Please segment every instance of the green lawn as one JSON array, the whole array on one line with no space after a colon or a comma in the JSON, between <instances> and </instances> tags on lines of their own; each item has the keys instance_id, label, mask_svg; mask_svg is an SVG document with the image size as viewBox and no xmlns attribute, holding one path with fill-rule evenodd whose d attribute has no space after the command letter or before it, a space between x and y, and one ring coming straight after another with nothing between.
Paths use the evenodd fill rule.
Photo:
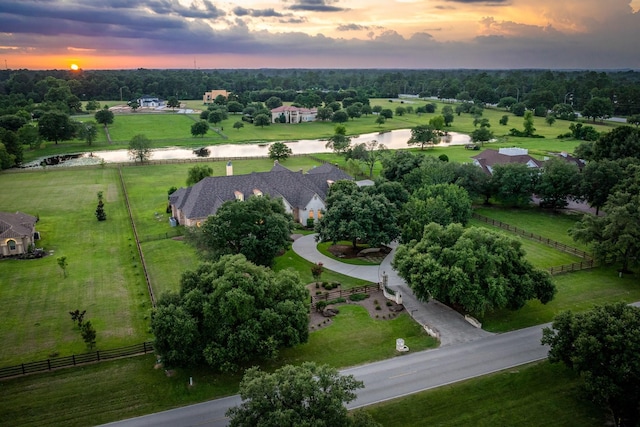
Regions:
<instances>
[{"instance_id":1,"label":"green lawn","mask_svg":"<svg viewBox=\"0 0 640 427\"><path fill-rule=\"evenodd\" d=\"M552 301L544 305L535 300L530 301L521 309L517 311L501 310L488 314L481 319L484 329L495 332L503 332L549 322L559 313L564 310L581 311L589 310L593 305L621 301L629 303L640 300L640 281L637 273L619 278L615 267L600 267L598 268L554 276L553 280L557 287L558 292Z\"/></svg>"},{"instance_id":2,"label":"green lawn","mask_svg":"<svg viewBox=\"0 0 640 427\"><path fill-rule=\"evenodd\" d=\"M282 350L278 365L285 364L298 364L304 361L312 360L318 363L328 364L337 368L352 366L390 358L396 356L395 339L401 336L405 339L406 345L414 352L436 347L438 342L428 335L421 326L412 320L406 312L391 320L373 319L365 308L355 305L339 305L340 314L333 318L331 325L310 333L309 341L294 348Z\"/></svg>"},{"instance_id":3,"label":"green lawn","mask_svg":"<svg viewBox=\"0 0 640 427\"><path fill-rule=\"evenodd\" d=\"M276 258L274 263L273 270L277 272L286 269L291 269L298 272L303 283L310 283L315 282L311 273L312 263L304 259L290 249L282 255ZM340 282L342 289L349 289L369 284L367 281L346 276L332 271L325 268L321 278L322 281L333 282Z\"/></svg>"},{"instance_id":4,"label":"green lawn","mask_svg":"<svg viewBox=\"0 0 640 427\"><path fill-rule=\"evenodd\" d=\"M580 257L561 251L539 242L525 238L505 230L494 227L476 219L469 220L469 226L484 227L499 231L505 234L519 238L522 244L522 248L526 253L526 258L535 266L542 269L548 269L550 268L582 261Z\"/></svg>"},{"instance_id":5,"label":"green lawn","mask_svg":"<svg viewBox=\"0 0 640 427\"><path fill-rule=\"evenodd\" d=\"M589 252L589 247L583 243L574 241L567 231L581 219L583 215L579 213L556 213L548 210L544 210L537 208L505 209L497 207L476 207L473 211L479 214L515 226L524 230L559 242L575 248Z\"/></svg>"},{"instance_id":6,"label":"green lawn","mask_svg":"<svg viewBox=\"0 0 640 427\"><path fill-rule=\"evenodd\" d=\"M95 168L82 170L55 170L5 174L0 174L0 205L5 210L20 211L39 216L40 220L36 226L42 237L36 245L54 253L39 260L0 260L3 273L0 277L0 299L4 318L0 325L0 365L4 366L46 358L52 354L66 355L86 352L86 347L77 329L73 327L68 312L76 309L87 310L85 320L90 320L97 331L97 348L112 348L141 342L149 338L147 331L147 317L150 306L146 286L124 203L116 170ZM107 221L97 222L95 215L98 191L103 191ZM64 277L55 259L66 255L68 277Z\"/></svg>"},{"instance_id":7,"label":"green lawn","mask_svg":"<svg viewBox=\"0 0 640 427\"><path fill-rule=\"evenodd\" d=\"M127 148L129 142L134 135L141 133L151 139L154 147L180 146L189 147L200 147L206 145L300 140L307 139L326 139L334 133L335 123L327 122L316 122L296 124L272 124L263 128L247 123L240 129L233 129L233 124L240 120L240 115L229 114L229 118L216 126L222 129L223 137L210 130L204 138L190 136L190 129L195 120L199 120L199 114L189 115L179 114L168 111L156 114L140 113L116 114L113 124L108 127L113 143L107 143L106 135L101 129L97 140L91 147L79 140L67 141L58 144L46 143L38 150L25 152L25 162L39 157L65 153L117 149ZM542 139L521 138L508 136L509 129L514 128L522 129L523 118L515 116L499 109L486 108L482 115L490 120L492 130L500 142L487 144L487 147L516 146L530 149L533 155L544 156L548 152L572 151L579 142L572 140L558 140L556 135L568 132L570 122L558 120L551 126L547 125L543 118L535 117L534 122L538 134L546 136ZM441 114L441 110L445 103L436 100L437 110L432 114L406 114L402 116L395 116L382 125L375 124L375 114L350 120L344 124L349 135L357 135L397 129L409 128L427 123L431 117ZM474 132L473 117L470 113L455 116L449 131L467 133ZM478 153L461 151L459 147L454 150L444 151L453 161L468 161L468 157ZM371 105L380 105L393 110L402 104L397 100L391 103L386 99L371 99ZM428 100L406 100L404 106L411 105L415 107L434 101ZM608 131L617 125L608 123L595 125L598 131ZM504 113L510 116L508 126L502 126L497 123ZM93 115L81 115L73 118L81 121L93 120ZM443 148L433 148L430 152L436 156L442 154ZM204 108L200 100L194 100L196 108Z\"/></svg>"},{"instance_id":8,"label":"green lawn","mask_svg":"<svg viewBox=\"0 0 640 427\"><path fill-rule=\"evenodd\" d=\"M323 243L318 243L317 248L319 252L331 258L347 264L356 265L379 265L379 263L372 262L368 260L363 257L353 258L340 258L336 256L328 250L334 243L332 242L321 242ZM352 243L348 241L339 241L335 243L335 244L340 245L347 245L351 247ZM368 245L358 245L358 251L365 249L369 247Z\"/></svg>"},{"instance_id":9,"label":"green lawn","mask_svg":"<svg viewBox=\"0 0 640 427\"><path fill-rule=\"evenodd\" d=\"M428 426L453 427L462 426L493 427L497 426L558 427L594 427L606 425L608 418L606 411L582 397L579 377L561 365L552 365L545 362L525 366L423 392L364 408L374 419L385 427L417 427Z\"/></svg>"},{"instance_id":10,"label":"green lawn","mask_svg":"<svg viewBox=\"0 0 640 427\"><path fill-rule=\"evenodd\" d=\"M0 401L0 425L46 426L63 425L78 426L93 425L149 413L198 402L236 393L241 375L221 375L202 368L175 370L175 376L167 378L162 369L153 369L155 359L152 355L102 363L2 381L3 397ZM269 365L265 369L274 369L288 363L298 363L309 360L338 367L345 367L395 356L395 338L402 335L412 350L417 351L437 346L436 342L404 313L393 320L373 320L361 306L344 306L331 326L310 334L309 342L292 349L283 350L277 362ZM192 375L196 387L188 388L188 379Z\"/></svg>"}]
</instances>

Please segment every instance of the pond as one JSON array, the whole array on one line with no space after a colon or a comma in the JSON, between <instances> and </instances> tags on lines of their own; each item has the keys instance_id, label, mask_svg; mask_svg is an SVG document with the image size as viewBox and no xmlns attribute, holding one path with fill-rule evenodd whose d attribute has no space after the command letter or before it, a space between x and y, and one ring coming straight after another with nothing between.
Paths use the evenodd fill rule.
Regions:
<instances>
[{"instance_id":1,"label":"pond","mask_svg":"<svg viewBox=\"0 0 640 427\"><path fill-rule=\"evenodd\" d=\"M150 160L189 159L194 159L198 157L218 158L261 157L268 156L268 148L271 143L257 143L255 144L233 144L215 145L198 148L164 148L152 150ZM351 145L370 142L374 140L390 149L404 149L408 148L407 142L411 134L410 129L401 129L378 133L364 134L351 139ZM97 164L103 161L107 163L122 163L131 161L127 150L113 150L111 151L97 151L82 154L77 157L65 161L60 159L59 163L68 166L78 165ZM325 148L326 140L311 140L285 141L286 145L291 148L293 154L331 153L332 149ZM461 145L469 144L470 140L469 135L452 132L449 133L438 146ZM45 159L41 159L24 166L27 167L40 166Z\"/></svg>"}]
</instances>

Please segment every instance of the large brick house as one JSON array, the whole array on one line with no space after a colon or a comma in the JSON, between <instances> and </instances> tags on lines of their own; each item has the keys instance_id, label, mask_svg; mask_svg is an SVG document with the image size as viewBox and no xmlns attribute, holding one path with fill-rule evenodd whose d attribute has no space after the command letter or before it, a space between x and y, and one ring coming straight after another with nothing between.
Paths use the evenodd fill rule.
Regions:
<instances>
[{"instance_id":1,"label":"large brick house","mask_svg":"<svg viewBox=\"0 0 640 427\"><path fill-rule=\"evenodd\" d=\"M232 163L227 163L227 176L208 177L188 188L181 188L172 194L169 199L172 215L181 224L187 226L198 226L217 211L225 202L233 200L243 201L249 197L267 195L273 198L280 198L283 202L286 212L291 213L295 221L306 225L308 218L319 219L326 208L325 199L331 184L339 180L353 180L353 178L335 166L327 164L311 169L307 173L290 171L276 161L269 172L256 172L244 175L233 175Z\"/></svg>"},{"instance_id":2,"label":"large brick house","mask_svg":"<svg viewBox=\"0 0 640 427\"><path fill-rule=\"evenodd\" d=\"M21 255L27 253L30 247L34 244L35 234L35 225L37 221L37 217L20 212L12 213L0 212L0 256L8 256Z\"/></svg>"}]
</instances>

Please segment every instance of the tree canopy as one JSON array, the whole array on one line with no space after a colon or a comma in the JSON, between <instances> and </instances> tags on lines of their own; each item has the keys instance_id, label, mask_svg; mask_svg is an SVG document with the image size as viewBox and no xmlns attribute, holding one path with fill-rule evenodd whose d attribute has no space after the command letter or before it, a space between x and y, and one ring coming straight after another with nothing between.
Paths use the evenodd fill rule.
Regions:
<instances>
[{"instance_id":1,"label":"tree canopy","mask_svg":"<svg viewBox=\"0 0 640 427\"><path fill-rule=\"evenodd\" d=\"M97 123L101 124L105 127L106 127L114 122L114 113L107 108L106 108L99 110L94 114L94 118Z\"/></svg>"},{"instance_id":2,"label":"tree canopy","mask_svg":"<svg viewBox=\"0 0 640 427\"><path fill-rule=\"evenodd\" d=\"M630 263L640 258L640 201L640 168L633 164L630 168L636 170L629 177L619 183L608 197L602 209L607 215L601 216L584 215L582 219L568 231L574 239L592 245L596 258L602 261L613 259L621 263L623 272L629 271Z\"/></svg>"},{"instance_id":3,"label":"tree canopy","mask_svg":"<svg viewBox=\"0 0 640 427\"><path fill-rule=\"evenodd\" d=\"M209 126L208 122L204 120L199 120L201 121L196 122L191 125L191 135L195 137L200 136L200 137L204 137L208 131L209 130Z\"/></svg>"},{"instance_id":4,"label":"tree canopy","mask_svg":"<svg viewBox=\"0 0 640 427\"><path fill-rule=\"evenodd\" d=\"M430 125L421 125L411 128L411 136L407 143L409 145L420 145L421 149L426 145L438 144L440 141L440 132Z\"/></svg>"},{"instance_id":5,"label":"tree canopy","mask_svg":"<svg viewBox=\"0 0 640 427\"><path fill-rule=\"evenodd\" d=\"M327 208L325 214L316 224L316 230L319 234L319 238L324 241L334 241L347 240L352 242L353 248L357 247L358 241L365 242L374 247L383 244L388 244L399 236L399 229L396 223L397 211L395 206L383 194L373 194L361 189L353 181L338 181L331 186L326 201Z\"/></svg>"},{"instance_id":6,"label":"tree canopy","mask_svg":"<svg viewBox=\"0 0 640 427\"><path fill-rule=\"evenodd\" d=\"M465 225L471 217L472 211L472 202L466 190L455 184L438 184L423 186L412 194L405 205L401 216L402 232L402 241L421 240L425 225L434 222L444 226L453 223L458 223Z\"/></svg>"},{"instance_id":7,"label":"tree canopy","mask_svg":"<svg viewBox=\"0 0 640 427\"><path fill-rule=\"evenodd\" d=\"M198 228L193 228L188 231L188 239L198 248L205 259L215 260L226 254L242 254L250 261L259 265L270 266L279 252L287 248L289 244L289 239L292 229L292 219L290 215L285 213L284 206L281 199L272 199L267 195L249 197L245 201L235 200L226 202Z\"/></svg>"},{"instance_id":8,"label":"tree canopy","mask_svg":"<svg viewBox=\"0 0 640 427\"><path fill-rule=\"evenodd\" d=\"M188 176L186 182L186 186L191 186L199 182L204 178L209 177L213 175L213 170L210 166L202 164L204 165L196 165L188 169Z\"/></svg>"},{"instance_id":9,"label":"tree canopy","mask_svg":"<svg viewBox=\"0 0 640 427\"><path fill-rule=\"evenodd\" d=\"M400 245L393 261L393 266L406 281L419 298L426 301L432 297L444 303L464 310L474 315L483 316L486 312L504 308L515 310L521 308L530 299L538 299L544 304L552 300L556 289L548 273L534 267L527 261L519 240L496 231L484 228L473 227L465 229L461 224L451 224L445 227L432 223L425 227L422 239Z\"/></svg>"},{"instance_id":10,"label":"tree canopy","mask_svg":"<svg viewBox=\"0 0 640 427\"><path fill-rule=\"evenodd\" d=\"M261 371L256 367L247 370L240 384L240 395L243 400L242 404L228 410L227 415L230 419L230 427L283 427L314 426L373 427L379 425L367 417L368 423L358 422L350 416L344 405L356 399L355 391L365 386L350 375L342 375L334 368L324 365L317 365L312 362L305 362L299 366L287 365L271 373Z\"/></svg>"},{"instance_id":11,"label":"tree canopy","mask_svg":"<svg viewBox=\"0 0 640 427\"><path fill-rule=\"evenodd\" d=\"M308 293L295 272L287 270L276 273L267 268L254 265L241 255L228 255L213 263L203 263L194 271L187 271L182 275L179 294L165 294L160 298L152 316L151 325L155 338L155 348L168 366L187 366L204 363L220 371L232 371L249 362L258 359L273 360L281 347L289 347L308 341Z\"/></svg>"},{"instance_id":12,"label":"tree canopy","mask_svg":"<svg viewBox=\"0 0 640 427\"><path fill-rule=\"evenodd\" d=\"M292 154L292 150L285 143L281 142L273 142L269 147L269 159L280 161L285 160Z\"/></svg>"},{"instance_id":13,"label":"tree canopy","mask_svg":"<svg viewBox=\"0 0 640 427\"><path fill-rule=\"evenodd\" d=\"M542 344L550 344L549 360L554 363L560 362L579 373L584 383L584 388L593 401L606 406L611 410L613 425L635 427L640 420L639 406L640 400L640 330L640 309L623 303L617 303L597 306L584 313L561 312L554 320L551 327L543 330Z\"/></svg>"},{"instance_id":14,"label":"tree canopy","mask_svg":"<svg viewBox=\"0 0 640 427\"><path fill-rule=\"evenodd\" d=\"M543 170L538 182L535 186L536 193L541 199L540 206L556 209L560 209L566 207L570 198L578 198L579 193L580 171L576 165L565 161L559 158L551 158L544 163Z\"/></svg>"},{"instance_id":15,"label":"tree canopy","mask_svg":"<svg viewBox=\"0 0 640 427\"><path fill-rule=\"evenodd\" d=\"M145 135L141 134L136 134L130 141L128 151L131 158L142 163L147 160L151 157L151 142Z\"/></svg>"},{"instance_id":16,"label":"tree canopy","mask_svg":"<svg viewBox=\"0 0 640 427\"><path fill-rule=\"evenodd\" d=\"M509 163L495 165L491 180L492 186L495 190L494 197L505 205L512 206L527 206L531 201L531 197L535 187L537 176L537 171L524 164L516 163Z\"/></svg>"},{"instance_id":17,"label":"tree canopy","mask_svg":"<svg viewBox=\"0 0 640 427\"><path fill-rule=\"evenodd\" d=\"M41 136L48 141L53 141L57 145L59 141L63 141L71 139L75 136L76 131L76 127L67 114L59 111L48 111L42 115L38 122L38 129Z\"/></svg>"}]
</instances>

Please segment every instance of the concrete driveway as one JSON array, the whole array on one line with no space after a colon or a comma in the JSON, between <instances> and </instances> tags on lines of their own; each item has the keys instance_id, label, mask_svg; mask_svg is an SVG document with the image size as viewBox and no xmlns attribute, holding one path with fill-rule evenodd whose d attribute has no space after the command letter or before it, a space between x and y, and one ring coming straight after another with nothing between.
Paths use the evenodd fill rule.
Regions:
<instances>
[{"instance_id":1,"label":"concrete driveway","mask_svg":"<svg viewBox=\"0 0 640 427\"><path fill-rule=\"evenodd\" d=\"M440 336L441 346L445 346L467 342L491 335L491 333L475 327L466 321L462 315L432 298L428 303L418 300L404 280L398 276L391 266L391 262L395 254L396 246L379 266L368 266L347 264L333 259L322 254L317 250L315 238L315 234L300 237L294 240L293 251L306 260L314 263L322 262L325 268L346 275L377 283L382 281L382 274L386 273L388 277L388 286L395 291L401 293L404 306L408 313L419 323L437 331Z\"/></svg>"}]
</instances>

